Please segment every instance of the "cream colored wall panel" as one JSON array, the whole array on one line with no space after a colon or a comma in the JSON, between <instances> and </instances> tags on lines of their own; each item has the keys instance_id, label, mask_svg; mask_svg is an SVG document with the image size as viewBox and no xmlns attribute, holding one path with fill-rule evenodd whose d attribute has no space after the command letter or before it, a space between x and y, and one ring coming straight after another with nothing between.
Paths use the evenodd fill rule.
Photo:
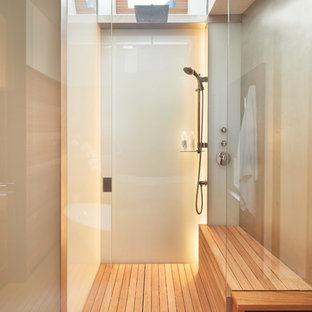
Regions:
<instances>
[{"instance_id":1,"label":"cream colored wall panel","mask_svg":"<svg viewBox=\"0 0 312 312\"><path fill-rule=\"evenodd\" d=\"M101 84L100 31L96 22L96 17L88 16L79 16L79 21L72 15L68 25L68 55L68 99L67 111L68 151L68 284L68 312L74 312L82 310L85 301L100 263L100 250L101 246L100 237L101 205L101 108L100 86Z\"/></svg>"},{"instance_id":2,"label":"cream colored wall panel","mask_svg":"<svg viewBox=\"0 0 312 312\"><path fill-rule=\"evenodd\" d=\"M207 51L207 32L203 30L113 30L112 43L110 33L103 30L103 60L109 58L112 52L112 101L104 97L103 105L111 105L112 117L112 172L113 182L111 223L112 239L112 261L122 263L137 262L142 263L197 262L197 224L206 221L206 205L203 216L197 217L194 207L198 161L198 155L193 153L180 153L181 148L180 143L182 130L196 132L196 79L183 73L183 67L192 66L204 75L207 75L207 57L203 52ZM111 78L109 68L103 66L103 95L110 91L107 79ZM105 259L106 250L103 243L107 238L107 231L102 231L102 259ZM208 169L203 166L203 177Z\"/></svg>"}]
</instances>

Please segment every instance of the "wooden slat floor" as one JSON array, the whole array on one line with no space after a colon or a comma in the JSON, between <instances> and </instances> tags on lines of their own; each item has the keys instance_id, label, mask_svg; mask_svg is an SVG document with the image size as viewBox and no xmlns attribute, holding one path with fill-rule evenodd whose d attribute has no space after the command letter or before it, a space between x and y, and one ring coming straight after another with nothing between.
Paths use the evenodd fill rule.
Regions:
<instances>
[{"instance_id":1,"label":"wooden slat floor","mask_svg":"<svg viewBox=\"0 0 312 312\"><path fill-rule=\"evenodd\" d=\"M197 266L192 264L102 264L99 269L88 297L83 312L116 311L170 311L202 312L211 311L208 299L205 293L202 281L199 275Z\"/></svg>"}]
</instances>

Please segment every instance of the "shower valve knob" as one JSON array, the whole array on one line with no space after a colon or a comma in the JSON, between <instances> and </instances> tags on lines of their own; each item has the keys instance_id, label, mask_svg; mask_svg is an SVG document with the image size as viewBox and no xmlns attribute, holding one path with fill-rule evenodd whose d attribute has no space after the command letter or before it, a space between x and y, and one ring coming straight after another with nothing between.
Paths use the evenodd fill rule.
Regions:
<instances>
[{"instance_id":1,"label":"shower valve knob","mask_svg":"<svg viewBox=\"0 0 312 312\"><path fill-rule=\"evenodd\" d=\"M224 147L228 146L227 145L227 141L226 140L222 140L221 142L221 146Z\"/></svg>"},{"instance_id":2,"label":"shower valve knob","mask_svg":"<svg viewBox=\"0 0 312 312\"><path fill-rule=\"evenodd\" d=\"M217 159L216 157L217 163L221 166L226 166L230 163L231 159L230 153L229 155L227 152L220 152L219 154L218 152Z\"/></svg>"},{"instance_id":3,"label":"shower valve knob","mask_svg":"<svg viewBox=\"0 0 312 312\"><path fill-rule=\"evenodd\" d=\"M227 128L226 127L222 127L221 130L222 133L226 133L227 132Z\"/></svg>"}]
</instances>

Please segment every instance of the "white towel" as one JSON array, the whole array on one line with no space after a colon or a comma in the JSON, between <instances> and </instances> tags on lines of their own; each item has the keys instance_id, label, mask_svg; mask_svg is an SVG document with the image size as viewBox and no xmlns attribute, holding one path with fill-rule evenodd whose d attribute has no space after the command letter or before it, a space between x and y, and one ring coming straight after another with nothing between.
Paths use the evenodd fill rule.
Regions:
<instances>
[{"instance_id":1,"label":"white towel","mask_svg":"<svg viewBox=\"0 0 312 312\"><path fill-rule=\"evenodd\" d=\"M251 214L255 215L256 205L256 187L255 183L258 178L258 162L257 139L256 91L256 87L253 85L249 87L246 108L244 113L238 145L238 152L236 166L236 176L239 172L239 186L241 202L240 203L241 210L248 210Z\"/></svg>"}]
</instances>

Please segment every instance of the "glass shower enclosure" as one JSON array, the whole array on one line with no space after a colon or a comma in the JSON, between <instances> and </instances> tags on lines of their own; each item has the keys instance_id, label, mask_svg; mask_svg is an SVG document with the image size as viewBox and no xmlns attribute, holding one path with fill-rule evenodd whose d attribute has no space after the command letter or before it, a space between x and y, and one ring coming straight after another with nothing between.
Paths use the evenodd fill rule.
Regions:
<instances>
[{"instance_id":1,"label":"glass shower enclosure","mask_svg":"<svg viewBox=\"0 0 312 312\"><path fill-rule=\"evenodd\" d=\"M167 5L167 1L152 1L155 5L151 7L151 1L68 1L68 164L68 310L75 312L81 309L111 311L125 303L119 299L125 295L125 284L131 285L132 278L137 278L136 296L156 294L152 289L164 286L162 277L169 272L174 278L172 286L180 284L180 274L185 277L193 276L192 269L197 270L194 265L198 260L198 224L207 222L207 187L203 187L204 211L200 216L196 214L195 205L198 162L197 143L197 80L183 71L183 67L192 67L204 77L208 74L207 2L182 0L172 1ZM203 141L207 143L207 97L208 87L205 81L204 86ZM203 149L201 174L200 179L207 180L207 149ZM103 279L108 282L92 296L92 285ZM127 300L128 304L148 306L152 301L156 304L158 300L146 301ZM185 133L188 145L186 149L181 141ZM146 287L139 284L140 278Z\"/></svg>"},{"instance_id":2,"label":"glass shower enclosure","mask_svg":"<svg viewBox=\"0 0 312 312\"><path fill-rule=\"evenodd\" d=\"M293 1L255 0L243 14L240 23L232 23L235 1L229 1L228 48L228 99L227 104L228 126L228 143L227 150L232 159L227 169L227 281L233 285L233 279L239 282L236 286L232 286L233 294L237 291L253 290L258 291L284 291L311 290L311 252L312 248L311 239L311 160L311 87L311 23L307 12L312 9L310 1Z\"/></svg>"}]
</instances>

